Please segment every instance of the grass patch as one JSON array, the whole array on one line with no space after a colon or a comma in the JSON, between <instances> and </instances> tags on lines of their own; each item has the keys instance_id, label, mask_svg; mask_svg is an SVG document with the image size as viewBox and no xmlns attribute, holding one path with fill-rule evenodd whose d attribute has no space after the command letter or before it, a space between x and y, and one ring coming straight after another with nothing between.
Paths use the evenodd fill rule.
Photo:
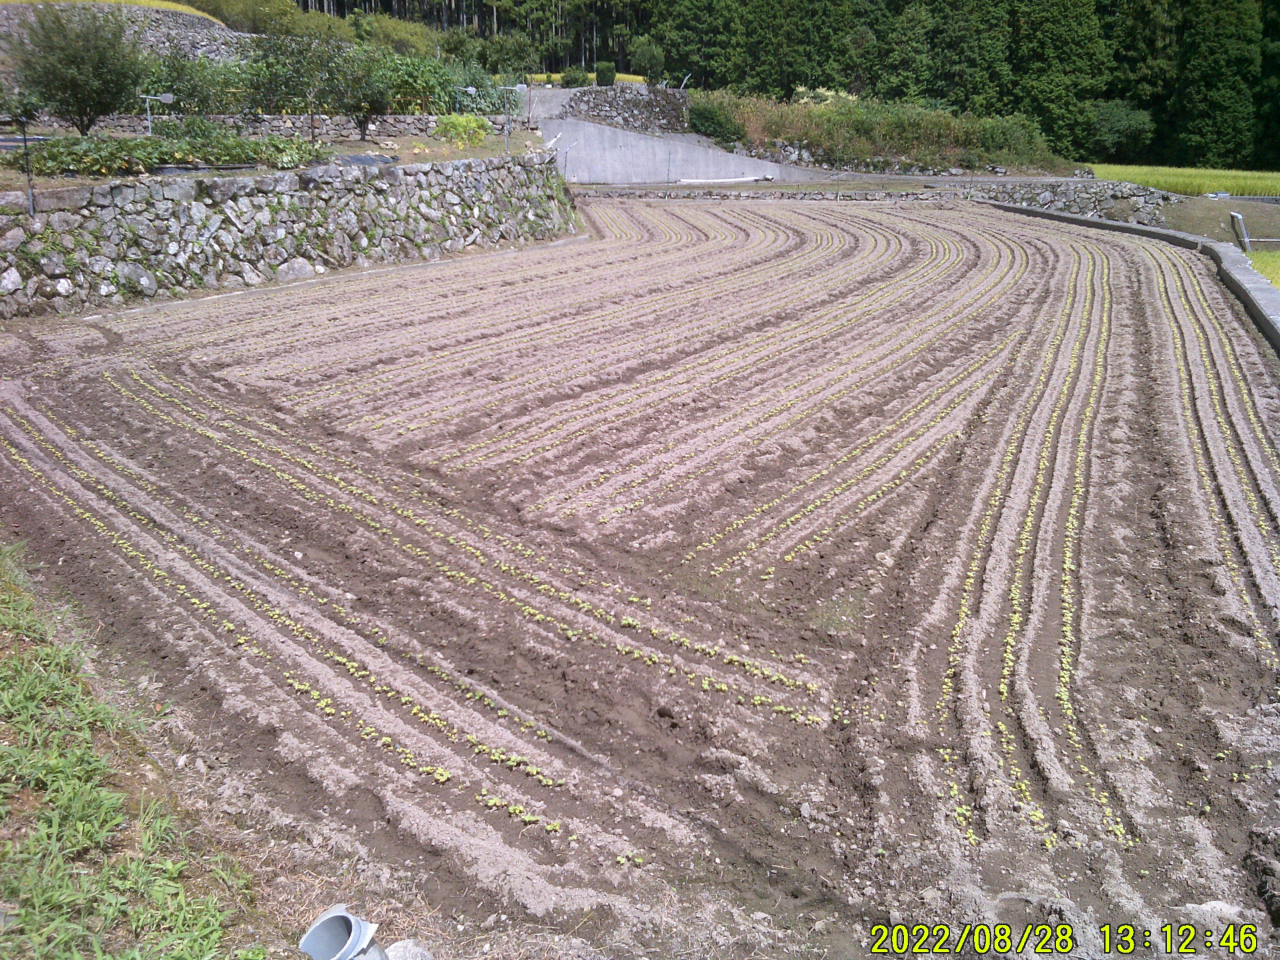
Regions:
<instances>
[{"instance_id":1,"label":"grass patch","mask_svg":"<svg viewBox=\"0 0 1280 960\"><path fill-rule=\"evenodd\" d=\"M60 3L82 2L105 3L112 3L124 6L137 6L183 13L203 18L222 25L222 21L208 14L189 6L164 0L59 0ZM0 4L30 4L32 0L0 0Z\"/></svg>"},{"instance_id":2,"label":"grass patch","mask_svg":"<svg viewBox=\"0 0 1280 960\"><path fill-rule=\"evenodd\" d=\"M1190 196L1198 196L1206 193L1227 192L1234 196L1280 196L1280 172L1119 165L1091 164L1098 179L1123 181Z\"/></svg>"},{"instance_id":3,"label":"grass patch","mask_svg":"<svg viewBox=\"0 0 1280 960\"><path fill-rule=\"evenodd\" d=\"M712 111L732 118L745 133L746 142L762 148L777 140L806 145L817 161L891 168L894 161L931 169L954 167L981 169L989 164L1054 172L1068 172L1075 166L1053 154L1035 122L1021 116L986 118L954 114L909 103L881 103L818 90L804 100L784 102L768 98L738 96L726 91L705 92L696 90L691 92L691 109Z\"/></svg>"},{"instance_id":4,"label":"grass patch","mask_svg":"<svg viewBox=\"0 0 1280 960\"><path fill-rule=\"evenodd\" d=\"M31 593L18 546L0 547L0 956L41 959L114 956L126 960L192 960L252 953L222 949L226 921L240 906L249 884L232 861L194 851L174 812L158 799L112 788L118 774L105 755L138 753L128 720L93 696L83 678L79 651L54 637L55 618L42 611Z\"/></svg>"},{"instance_id":5,"label":"grass patch","mask_svg":"<svg viewBox=\"0 0 1280 960\"><path fill-rule=\"evenodd\" d=\"M1255 270L1267 278L1274 285L1280 288L1280 251L1254 251L1249 257Z\"/></svg>"}]
</instances>

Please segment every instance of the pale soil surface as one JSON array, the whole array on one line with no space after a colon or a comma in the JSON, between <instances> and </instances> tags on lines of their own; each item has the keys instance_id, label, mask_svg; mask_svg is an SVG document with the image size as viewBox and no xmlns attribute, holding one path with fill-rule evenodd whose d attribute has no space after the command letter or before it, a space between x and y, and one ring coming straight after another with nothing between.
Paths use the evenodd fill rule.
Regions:
<instances>
[{"instance_id":1,"label":"pale soil surface","mask_svg":"<svg viewBox=\"0 0 1280 960\"><path fill-rule=\"evenodd\" d=\"M1101 956L1098 923L1195 924L1258 923L1263 956L1272 946L1266 884L1277 857L1277 646L1280 600L1280 366L1199 256L1157 243L959 205L592 201L579 206L595 240L420 265L102 317L44 321L0 334L0 519L101 626L100 641L176 713L228 816L286 823L320 849L352 852L400 898L502 928L527 922L579 936L612 956L865 956L873 923L989 922L1075 924L1076 955Z\"/></svg>"}]
</instances>

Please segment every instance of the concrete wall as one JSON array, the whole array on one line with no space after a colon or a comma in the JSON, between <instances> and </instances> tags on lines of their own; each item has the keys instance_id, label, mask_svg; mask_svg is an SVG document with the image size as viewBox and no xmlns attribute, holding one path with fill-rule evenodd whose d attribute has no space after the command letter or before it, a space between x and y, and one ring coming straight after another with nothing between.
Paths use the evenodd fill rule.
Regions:
<instances>
[{"instance_id":1,"label":"concrete wall","mask_svg":"<svg viewBox=\"0 0 1280 960\"><path fill-rule=\"evenodd\" d=\"M37 195L37 216L28 217L26 193L0 194L0 319L126 302L131 298L178 298L193 290L232 288L303 279L332 268L435 258L473 246L486 247L547 239L575 228L550 154L532 155L402 166L324 166L263 176L204 178L154 178L44 191Z\"/></svg>"},{"instance_id":2,"label":"concrete wall","mask_svg":"<svg viewBox=\"0 0 1280 960\"><path fill-rule=\"evenodd\" d=\"M752 177L770 177L779 182L813 181L823 177L823 172L762 161L667 137L662 137L579 120L543 120L541 126L546 143L559 136L556 147L560 172L569 183L636 184L672 183L682 179L723 180Z\"/></svg>"}]
</instances>

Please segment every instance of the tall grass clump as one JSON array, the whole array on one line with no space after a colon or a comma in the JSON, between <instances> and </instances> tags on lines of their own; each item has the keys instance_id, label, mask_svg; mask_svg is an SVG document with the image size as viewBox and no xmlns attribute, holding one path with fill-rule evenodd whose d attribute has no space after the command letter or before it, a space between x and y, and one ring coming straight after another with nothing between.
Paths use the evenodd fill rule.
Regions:
<instances>
[{"instance_id":1,"label":"tall grass clump","mask_svg":"<svg viewBox=\"0 0 1280 960\"><path fill-rule=\"evenodd\" d=\"M1226 192L1236 196L1280 196L1280 172L1122 165L1092 164L1092 168L1099 179L1123 181L1180 194L1196 196L1207 193Z\"/></svg>"},{"instance_id":2,"label":"tall grass clump","mask_svg":"<svg viewBox=\"0 0 1280 960\"><path fill-rule=\"evenodd\" d=\"M970 169L992 163L1009 166L1030 167L1056 172L1071 165L1053 154L1035 121L1021 115L984 118L905 102L882 103L824 91L800 91L794 100L786 102L760 97L743 97L724 91L692 93L691 107L709 107L733 117L744 130L747 142L762 147L776 140L805 143L816 156L833 163L870 163L887 158L903 158L928 166L959 165Z\"/></svg>"}]
</instances>

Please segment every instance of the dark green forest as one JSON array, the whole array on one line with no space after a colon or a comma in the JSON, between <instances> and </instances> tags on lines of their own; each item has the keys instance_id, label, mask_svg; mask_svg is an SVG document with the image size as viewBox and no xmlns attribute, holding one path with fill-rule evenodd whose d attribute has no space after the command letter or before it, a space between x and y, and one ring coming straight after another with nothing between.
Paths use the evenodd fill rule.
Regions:
<instances>
[{"instance_id":1,"label":"dark green forest","mask_svg":"<svg viewBox=\"0 0 1280 960\"><path fill-rule=\"evenodd\" d=\"M502 51L496 59L519 59L527 69L557 70L611 60L622 71L634 70L638 51L660 51L660 72L672 83L789 98L800 88L828 88L886 101L907 101L985 116L1018 113L1035 118L1058 154L1083 160L1280 169L1280 0L497 0L491 4L468 0L299 0L303 9L344 17L358 9L422 24L478 46Z\"/></svg>"}]
</instances>

